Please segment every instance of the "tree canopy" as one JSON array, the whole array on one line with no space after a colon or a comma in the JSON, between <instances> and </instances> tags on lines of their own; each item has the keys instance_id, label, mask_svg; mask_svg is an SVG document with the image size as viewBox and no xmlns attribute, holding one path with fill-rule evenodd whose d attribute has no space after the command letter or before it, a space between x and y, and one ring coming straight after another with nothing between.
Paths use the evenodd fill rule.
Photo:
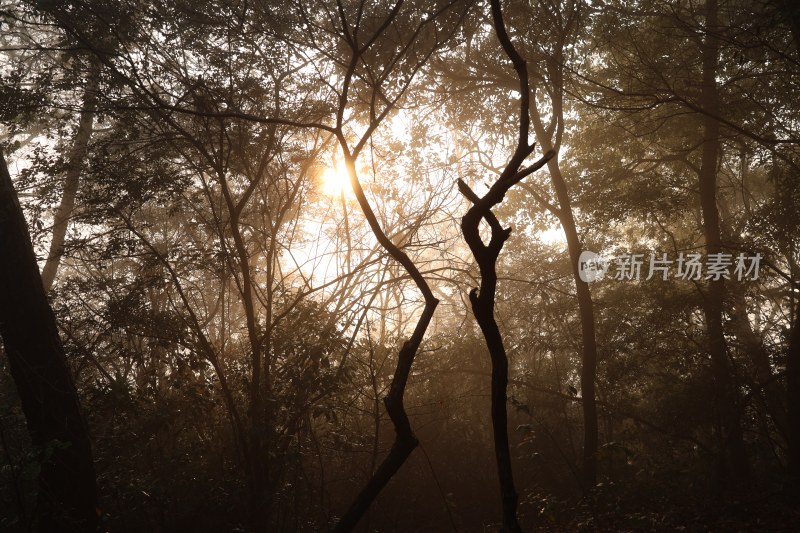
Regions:
<instances>
[{"instance_id":1,"label":"tree canopy","mask_svg":"<svg viewBox=\"0 0 800 533\"><path fill-rule=\"evenodd\" d=\"M791 1L445 0L360 0L0 1L0 146L9 169L0 200L0 407L0 530L85 531L120 531L447 531L789 529L799 519L800 461L800 13ZM82 473L79 480L60 476L62 466Z\"/></svg>"}]
</instances>

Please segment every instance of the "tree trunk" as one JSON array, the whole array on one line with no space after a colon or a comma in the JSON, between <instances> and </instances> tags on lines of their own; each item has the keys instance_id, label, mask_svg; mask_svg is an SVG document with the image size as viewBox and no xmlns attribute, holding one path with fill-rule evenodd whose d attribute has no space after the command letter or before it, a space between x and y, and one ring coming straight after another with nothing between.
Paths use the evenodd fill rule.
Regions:
<instances>
[{"instance_id":1,"label":"tree trunk","mask_svg":"<svg viewBox=\"0 0 800 533\"><path fill-rule=\"evenodd\" d=\"M497 470L500 487L504 532L511 533L521 532L517 517L518 496L514 484L508 435L507 408L508 360L502 337L494 315L494 307L497 283L496 264L504 243L510 235L510 229L503 229L490 208L501 200L504 193L491 195L504 180L503 175L484 198L480 199L459 179L459 189L473 204L461 220L462 234L478 264L480 273L480 290L474 288L469 294L472 310L484 337L490 356L492 368L491 379L491 414ZM478 225L483 218L491 226L491 238L488 245L483 244Z\"/></svg>"},{"instance_id":2,"label":"tree trunk","mask_svg":"<svg viewBox=\"0 0 800 533\"><path fill-rule=\"evenodd\" d=\"M728 356L722 321L725 288L723 279L710 281L703 303L713 373L718 414L722 431L722 440L718 470L721 484L728 478L738 485L744 485L749 478L749 468L740 421L735 380L731 363ZM703 116L703 134L701 166L699 172L699 190L707 255L722 252L720 222L716 200L717 180L717 165L721 150L719 117L720 103L716 79L719 60L718 11L717 0L708 0L705 7L705 35L702 47L702 62L703 76L701 96L701 105L705 112Z\"/></svg>"},{"instance_id":3,"label":"tree trunk","mask_svg":"<svg viewBox=\"0 0 800 533\"><path fill-rule=\"evenodd\" d=\"M508 360L502 337L494 315L494 308L497 284L497 261L504 245L511 233L511 228L504 228L491 209L504 200L505 195L514 185L546 164L555 154L551 149L539 161L527 168L521 168L526 158L534 152L535 144L529 144L530 114L530 91L527 64L510 39L504 22L500 0L490 0L491 12L495 33L504 51L514 68L519 85L519 106L518 139L516 149L500 175L483 197L478 197L462 179L457 180L459 190L472 204L461 221L462 234L480 268L480 290L473 288L469 294L472 310L484 337L492 362L491 395L491 412L497 469L500 486L504 533L522 532L517 517L518 496L514 484L508 435L507 406ZM484 219L491 230L488 244L481 238L479 226Z\"/></svg>"},{"instance_id":4,"label":"tree trunk","mask_svg":"<svg viewBox=\"0 0 800 533\"><path fill-rule=\"evenodd\" d=\"M37 510L39 532L65 531L94 532L97 525L97 500L95 474L87 430L81 415L77 393L67 365L54 316L46 297L27 227L3 157L0 151L0 270L0 329L13 378L16 384L32 441L43 453L39 477Z\"/></svg>"},{"instance_id":5,"label":"tree trunk","mask_svg":"<svg viewBox=\"0 0 800 533\"><path fill-rule=\"evenodd\" d=\"M791 31L797 53L800 52L800 5L792 0L780 0L778 3L778 7Z\"/></svg>"},{"instance_id":6,"label":"tree trunk","mask_svg":"<svg viewBox=\"0 0 800 533\"><path fill-rule=\"evenodd\" d=\"M473 204L462 219L461 226L463 236L478 264L481 278L480 289L473 289L469 294L472 310L481 330L490 354L492 366L491 389L491 412L497 469L500 486L503 515L503 532L514 533L521 531L517 516L518 496L514 485L508 436L507 408L508 360L501 333L494 315L494 307L497 283L496 266L500 251L511 232L511 228L503 228L491 209L501 201L508 190L525 176L543 166L555 153L549 150L536 164L518 172L519 163L533 147L520 144L508 166L483 198L479 198L463 180L458 180L459 191ZM485 244L480 236L479 223L485 219L492 231L489 243ZM495 22L497 28L501 28L501 22ZM523 109L527 110L527 102L523 102ZM494 0L493 7L499 4Z\"/></svg>"},{"instance_id":7,"label":"tree trunk","mask_svg":"<svg viewBox=\"0 0 800 533\"><path fill-rule=\"evenodd\" d=\"M404 342L398 354L396 370L393 376L384 404L395 431L395 440L389 453L375 471L336 525L334 531L338 533L352 531L383 489L402 466L417 446L419 442L413 431L404 406L405 391L414 360L439 302L424 277L409 256L400 248L392 242L381 227L369 203L358 179L355 164L355 156L349 150L342 135L340 142L353 191L369 226L379 243L388 254L403 267L424 297L425 305L411 336Z\"/></svg>"},{"instance_id":8,"label":"tree trunk","mask_svg":"<svg viewBox=\"0 0 800 533\"><path fill-rule=\"evenodd\" d=\"M764 405L778 432L782 437L787 438L787 417L785 401L785 391L781 382L777 379L770 362L769 353L760 334L754 331L748 316L744 287L736 287L728 290L732 303L731 321L734 334L753 366L753 373L752 378L756 386L762 390L759 396L763 398Z\"/></svg>"},{"instance_id":9,"label":"tree trunk","mask_svg":"<svg viewBox=\"0 0 800 533\"><path fill-rule=\"evenodd\" d=\"M597 347L595 325L594 307L588 283L581 279L579 261L583 247L580 241L574 217L568 188L560 168L557 156L548 161L548 172L558 203L558 211L555 213L561 224L566 240L576 289L581 325L582 348L581 369L581 391L584 426L583 459L581 475L582 489L586 491L594 487L597 481L597 458L599 442L599 436L595 386L597 367ZM534 104L531 110L536 137L543 150L556 150L560 147L554 145L544 126L541 115ZM557 116L553 119L563 124L563 116Z\"/></svg>"},{"instance_id":10,"label":"tree trunk","mask_svg":"<svg viewBox=\"0 0 800 533\"><path fill-rule=\"evenodd\" d=\"M573 219L567 224L563 224L567 238L569 254L574 276L581 324L582 344L582 362L580 378L584 427L582 477L583 489L588 492L597 484L599 433L596 401L597 347L595 329L594 307L588 283L580 279L579 272L579 259L582 249ZM565 212L568 218L572 219L571 208ZM567 227L572 227L568 232Z\"/></svg>"},{"instance_id":11,"label":"tree trunk","mask_svg":"<svg viewBox=\"0 0 800 533\"><path fill-rule=\"evenodd\" d=\"M78 128L68 157L61 201L54 215L53 233L46 262L42 270L41 276L45 292L49 292L55 280L64 251L65 238L69 223L74 211L76 195L79 187L81 168L85 161L88 145L92 132L97 99L98 81L97 68L92 68L89 77L84 93Z\"/></svg>"},{"instance_id":12,"label":"tree trunk","mask_svg":"<svg viewBox=\"0 0 800 533\"><path fill-rule=\"evenodd\" d=\"M796 490L800 490L800 304L799 302L795 312L789 343L786 371L787 379L787 397L788 425L787 429L788 441L788 463L790 482Z\"/></svg>"},{"instance_id":13,"label":"tree trunk","mask_svg":"<svg viewBox=\"0 0 800 533\"><path fill-rule=\"evenodd\" d=\"M492 365L491 384L491 415L493 427L493 435L498 476L500 481L504 532L521 532L517 517L518 495L515 488L509 447L507 413L508 360L501 334L494 315L494 304L497 276L492 262L492 273L481 269L481 288L479 294L472 290L470 297L473 312L480 327L489 351Z\"/></svg>"}]
</instances>

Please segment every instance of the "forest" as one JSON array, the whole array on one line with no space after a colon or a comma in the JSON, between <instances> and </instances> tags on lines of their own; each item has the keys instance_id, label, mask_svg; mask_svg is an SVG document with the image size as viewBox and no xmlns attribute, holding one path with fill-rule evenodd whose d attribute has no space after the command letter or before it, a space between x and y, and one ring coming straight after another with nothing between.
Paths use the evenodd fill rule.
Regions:
<instances>
[{"instance_id":1,"label":"forest","mask_svg":"<svg viewBox=\"0 0 800 533\"><path fill-rule=\"evenodd\" d=\"M789 0L0 0L0 532L269 532L792 531L800 524L800 5Z\"/></svg>"}]
</instances>

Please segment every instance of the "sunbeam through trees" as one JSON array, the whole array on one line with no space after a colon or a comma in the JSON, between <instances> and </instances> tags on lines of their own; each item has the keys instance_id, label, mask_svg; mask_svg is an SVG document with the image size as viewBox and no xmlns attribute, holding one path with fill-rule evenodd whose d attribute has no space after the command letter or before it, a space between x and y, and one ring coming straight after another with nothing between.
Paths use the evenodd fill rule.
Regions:
<instances>
[{"instance_id":1,"label":"sunbeam through trees","mask_svg":"<svg viewBox=\"0 0 800 533\"><path fill-rule=\"evenodd\" d=\"M0 531L80 532L789 531L800 521L800 10L786 0L294 0L0 1Z\"/></svg>"}]
</instances>

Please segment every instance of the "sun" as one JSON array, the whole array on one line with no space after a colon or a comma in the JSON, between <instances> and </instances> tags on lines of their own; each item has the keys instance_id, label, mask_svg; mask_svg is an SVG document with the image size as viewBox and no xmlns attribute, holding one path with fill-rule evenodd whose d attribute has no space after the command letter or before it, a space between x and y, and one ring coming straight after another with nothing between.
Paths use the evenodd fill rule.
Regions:
<instances>
[{"instance_id":1,"label":"sun","mask_svg":"<svg viewBox=\"0 0 800 533\"><path fill-rule=\"evenodd\" d=\"M338 198L343 194L348 197L352 194L352 190L348 173L344 163L338 160L332 167L327 167L323 172L321 176L321 187L324 194L328 196Z\"/></svg>"}]
</instances>

